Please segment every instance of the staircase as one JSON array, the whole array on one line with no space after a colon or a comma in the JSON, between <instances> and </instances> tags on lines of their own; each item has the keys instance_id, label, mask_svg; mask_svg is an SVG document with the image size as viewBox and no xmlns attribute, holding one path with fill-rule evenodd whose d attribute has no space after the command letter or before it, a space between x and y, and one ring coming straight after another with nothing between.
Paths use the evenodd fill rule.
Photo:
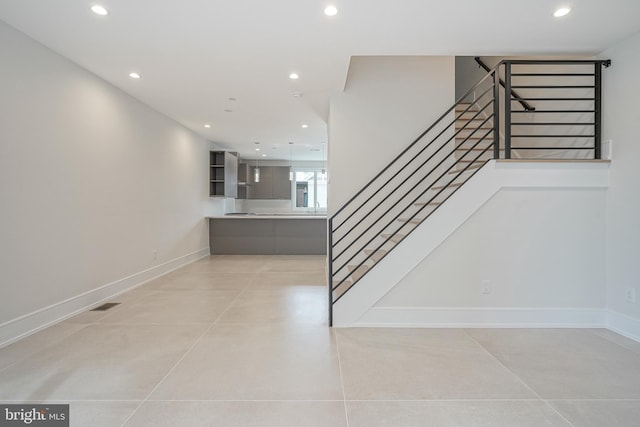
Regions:
<instances>
[{"instance_id":1,"label":"staircase","mask_svg":"<svg viewBox=\"0 0 640 427\"><path fill-rule=\"evenodd\" d=\"M476 105L469 103L461 103L456 106L455 111L456 115L455 130L461 133L456 137L456 141L460 146L457 150L455 155L456 159L460 159L461 164L469 163L471 160L465 160L464 155L467 151L476 152L482 152L481 160L487 160L492 159L494 154L492 150L488 150L489 146L493 144L494 139L493 135L482 140L476 148L472 145L482 137L472 135L472 130L476 129L481 133L493 130L494 124L492 119L487 119L485 112L478 112Z\"/></svg>"},{"instance_id":2,"label":"staircase","mask_svg":"<svg viewBox=\"0 0 640 427\"><path fill-rule=\"evenodd\" d=\"M601 67L610 65L609 61L502 61L462 97L334 214L329 218L329 320L332 325L333 306L365 276L375 273L376 267L407 237L491 160L517 158L532 159L531 153L558 154L564 156L568 152L589 152L591 159L600 159L600 125ZM519 108L523 102L539 101L544 108ZM571 78L581 78L580 84L566 83ZM560 84L552 82L561 75L563 79ZM521 89L522 96L515 94L514 87ZM534 130L529 136L521 129ZM591 77L592 84L582 84Z\"/></svg>"}]
</instances>

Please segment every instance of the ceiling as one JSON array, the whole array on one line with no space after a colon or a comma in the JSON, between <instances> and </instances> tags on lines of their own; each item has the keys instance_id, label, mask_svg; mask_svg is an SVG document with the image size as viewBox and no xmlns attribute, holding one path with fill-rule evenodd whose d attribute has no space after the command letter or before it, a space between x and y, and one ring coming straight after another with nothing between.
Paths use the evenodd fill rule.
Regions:
<instances>
[{"instance_id":1,"label":"ceiling","mask_svg":"<svg viewBox=\"0 0 640 427\"><path fill-rule=\"evenodd\" d=\"M325 152L330 97L343 89L351 55L513 55L594 54L640 30L640 0L458 0L454 1L410 0L184 0L0 0L0 19L218 145L238 151L244 159L265 155L267 159L290 159L292 146L295 160L321 160ZM564 5L572 6L572 13L560 19L552 18L553 11ZM108 16L97 16L89 8L99 3L109 10ZM330 3L338 8L338 15L328 18L322 11ZM135 81L127 76L133 70L143 77ZM288 79L291 72L299 73L299 80Z\"/></svg>"}]
</instances>

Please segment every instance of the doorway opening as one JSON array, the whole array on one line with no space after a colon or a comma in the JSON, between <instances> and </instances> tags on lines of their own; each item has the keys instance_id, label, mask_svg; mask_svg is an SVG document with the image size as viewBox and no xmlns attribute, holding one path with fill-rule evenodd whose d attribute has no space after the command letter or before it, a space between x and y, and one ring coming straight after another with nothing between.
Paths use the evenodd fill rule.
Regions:
<instances>
[{"instance_id":1,"label":"doorway opening","mask_svg":"<svg viewBox=\"0 0 640 427\"><path fill-rule=\"evenodd\" d=\"M312 212L314 213L327 211L327 173L322 169L298 169L294 171L293 190L293 210L300 211Z\"/></svg>"}]
</instances>

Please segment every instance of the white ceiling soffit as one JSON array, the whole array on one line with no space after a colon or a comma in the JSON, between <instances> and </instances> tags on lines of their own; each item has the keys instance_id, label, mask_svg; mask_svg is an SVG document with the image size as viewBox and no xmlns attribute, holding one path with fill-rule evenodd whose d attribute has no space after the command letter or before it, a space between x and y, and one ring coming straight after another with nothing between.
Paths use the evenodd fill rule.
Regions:
<instances>
[{"instance_id":1,"label":"white ceiling soffit","mask_svg":"<svg viewBox=\"0 0 640 427\"><path fill-rule=\"evenodd\" d=\"M0 19L222 147L235 149L248 159L265 153L270 158L290 158L289 140L293 142L295 160L321 159L325 150L316 151L327 138L326 124L330 96L343 89L351 55L519 55L596 53L640 30L640 1L636 0L469 0L447 1L413 0L384 1L374 0L179 0L0 0ZM559 19L553 18L552 13L564 4L572 8L571 14ZM106 7L110 15L100 17L89 10L96 2ZM327 18L322 11L330 2L338 8L337 16ZM127 76L133 70L143 77L136 81ZM287 78L292 71L301 77L295 81ZM255 152L255 141L261 142L262 152Z\"/></svg>"}]
</instances>

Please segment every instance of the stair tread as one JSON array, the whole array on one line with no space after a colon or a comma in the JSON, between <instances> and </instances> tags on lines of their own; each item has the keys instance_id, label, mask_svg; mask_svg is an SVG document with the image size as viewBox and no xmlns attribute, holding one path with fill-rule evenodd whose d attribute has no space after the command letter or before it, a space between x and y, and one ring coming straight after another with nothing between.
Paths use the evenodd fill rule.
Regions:
<instances>
[{"instance_id":1,"label":"stair tread","mask_svg":"<svg viewBox=\"0 0 640 427\"><path fill-rule=\"evenodd\" d=\"M473 163L478 162L478 163L480 166L484 164L484 161L487 159L468 160L464 159L460 159L459 161L458 159L458 163ZM480 163L481 162L483 163Z\"/></svg>"},{"instance_id":2,"label":"stair tread","mask_svg":"<svg viewBox=\"0 0 640 427\"><path fill-rule=\"evenodd\" d=\"M493 148L493 141L480 141L477 139L473 139L469 138L471 139L465 141L461 139L456 140L456 144L457 149L464 148L482 148L482 149L490 147Z\"/></svg>"},{"instance_id":3,"label":"stair tread","mask_svg":"<svg viewBox=\"0 0 640 427\"><path fill-rule=\"evenodd\" d=\"M481 140L485 141L489 143L493 143L494 140L492 132L488 134L476 132L475 134L464 135L460 134L454 135L457 140L465 139L474 140Z\"/></svg>"},{"instance_id":4,"label":"stair tread","mask_svg":"<svg viewBox=\"0 0 640 427\"><path fill-rule=\"evenodd\" d=\"M353 282L350 282L352 281L347 279L343 281L339 280L334 280L332 281L332 285L335 289L336 286L344 287L343 286L349 285Z\"/></svg>"},{"instance_id":5,"label":"stair tread","mask_svg":"<svg viewBox=\"0 0 640 427\"><path fill-rule=\"evenodd\" d=\"M457 137L456 135L456 140L469 140L467 141L476 140L483 140L488 143L492 144L493 143L493 139L487 136L486 137L478 136L472 136L466 137L468 136L462 136L458 135Z\"/></svg>"},{"instance_id":6,"label":"stair tread","mask_svg":"<svg viewBox=\"0 0 640 427\"><path fill-rule=\"evenodd\" d=\"M350 272L350 276L353 280L353 282L356 282L366 274L370 268L369 266L365 265L348 265L347 267Z\"/></svg>"},{"instance_id":7,"label":"stair tread","mask_svg":"<svg viewBox=\"0 0 640 427\"><path fill-rule=\"evenodd\" d=\"M423 218L415 218L411 219L407 218L398 218L397 221L405 223L415 224L419 224L425 219Z\"/></svg>"},{"instance_id":8,"label":"stair tread","mask_svg":"<svg viewBox=\"0 0 640 427\"><path fill-rule=\"evenodd\" d=\"M365 253L369 254L375 252L386 252L386 250L382 249L372 250L374 249L364 249Z\"/></svg>"},{"instance_id":9,"label":"stair tread","mask_svg":"<svg viewBox=\"0 0 640 427\"><path fill-rule=\"evenodd\" d=\"M416 206L423 206L427 205L438 206L442 203L440 202L428 202L430 203L424 202L417 202L413 204Z\"/></svg>"},{"instance_id":10,"label":"stair tread","mask_svg":"<svg viewBox=\"0 0 640 427\"><path fill-rule=\"evenodd\" d=\"M451 187L458 187L462 185L462 183L449 183L449 184L430 187L434 190L437 190L446 188Z\"/></svg>"},{"instance_id":11,"label":"stair tread","mask_svg":"<svg viewBox=\"0 0 640 427\"><path fill-rule=\"evenodd\" d=\"M380 261L388 252L387 250L381 249L375 250L369 249L365 249L364 251L366 255L370 255L370 259L374 260L376 262Z\"/></svg>"},{"instance_id":12,"label":"stair tread","mask_svg":"<svg viewBox=\"0 0 640 427\"><path fill-rule=\"evenodd\" d=\"M349 280L349 286L341 286L333 291L333 297L334 301L338 298L340 297L349 290L352 283Z\"/></svg>"},{"instance_id":13,"label":"stair tread","mask_svg":"<svg viewBox=\"0 0 640 427\"><path fill-rule=\"evenodd\" d=\"M476 164L478 165L473 165L466 169L465 169L464 173L472 171L472 170L480 168L483 165L481 164ZM460 173L462 171L457 170L453 170L453 171L448 172L448 174L456 175Z\"/></svg>"},{"instance_id":14,"label":"stair tread","mask_svg":"<svg viewBox=\"0 0 640 427\"><path fill-rule=\"evenodd\" d=\"M380 236L384 239L389 239L389 241L394 243L398 243L406 237L407 236L403 234L399 234L395 233L397 234L381 234Z\"/></svg>"},{"instance_id":15,"label":"stair tread","mask_svg":"<svg viewBox=\"0 0 640 427\"><path fill-rule=\"evenodd\" d=\"M472 155L466 157L471 159L468 160L470 160L476 156L480 157L475 161L482 161L486 160L486 156L489 156L492 160L494 155L493 150L489 150L483 153L479 152L479 154ZM463 161L462 156L459 156Z\"/></svg>"},{"instance_id":16,"label":"stair tread","mask_svg":"<svg viewBox=\"0 0 640 427\"><path fill-rule=\"evenodd\" d=\"M491 115L478 114L478 112L477 111L469 110L470 111L466 111L462 112L461 110L459 117L456 120L456 122L473 122L478 121L482 122L488 119L490 120ZM466 117L463 115L467 114L471 117Z\"/></svg>"},{"instance_id":17,"label":"stair tread","mask_svg":"<svg viewBox=\"0 0 640 427\"><path fill-rule=\"evenodd\" d=\"M487 118L486 117L482 117L480 116L476 117L477 112L471 110L469 111L461 111L457 112L458 116L455 120L457 121L455 122L463 122L468 121L466 122L477 121L483 121Z\"/></svg>"},{"instance_id":18,"label":"stair tread","mask_svg":"<svg viewBox=\"0 0 640 427\"><path fill-rule=\"evenodd\" d=\"M455 131L471 132L483 130L493 130L493 126L488 126L482 125L484 126L457 126L455 127Z\"/></svg>"}]
</instances>

